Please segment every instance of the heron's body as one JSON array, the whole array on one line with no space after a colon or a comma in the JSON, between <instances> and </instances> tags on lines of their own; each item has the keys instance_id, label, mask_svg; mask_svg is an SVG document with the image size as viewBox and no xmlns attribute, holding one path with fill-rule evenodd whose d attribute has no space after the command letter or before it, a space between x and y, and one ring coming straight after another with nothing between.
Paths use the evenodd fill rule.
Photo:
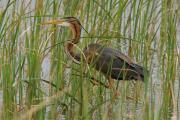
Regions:
<instances>
[{"instance_id":1,"label":"heron's body","mask_svg":"<svg viewBox=\"0 0 180 120\"><path fill-rule=\"evenodd\" d=\"M111 78L118 80L144 80L144 74L143 67L133 63L130 58L125 55L119 51L108 47L103 46L98 44L92 43L93 44L89 44L84 50L84 55L86 56L88 63L95 67L95 69L101 72L106 76L111 76Z\"/></svg>"},{"instance_id":2,"label":"heron's body","mask_svg":"<svg viewBox=\"0 0 180 120\"><path fill-rule=\"evenodd\" d=\"M99 44L93 43L91 43L85 48L83 52L85 57L86 62L91 65L95 67L95 69L99 71L105 75L108 79L124 80L144 80L144 76L145 72L147 72L143 67L134 63L130 58L119 51ZM80 38L81 33L81 29L82 27L78 19L74 17L68 17L58 20L54 20L43 23L46 24L55 24L63 26L70 27L72 32L73 36L71 41L67 42L65 49L66 49L66 53L71 57L74 62L79 64L82 60L81 55L74 52L74 45L78 43ZM111 82L110 80L108 81Z\"/></svg>"}]
</instances>

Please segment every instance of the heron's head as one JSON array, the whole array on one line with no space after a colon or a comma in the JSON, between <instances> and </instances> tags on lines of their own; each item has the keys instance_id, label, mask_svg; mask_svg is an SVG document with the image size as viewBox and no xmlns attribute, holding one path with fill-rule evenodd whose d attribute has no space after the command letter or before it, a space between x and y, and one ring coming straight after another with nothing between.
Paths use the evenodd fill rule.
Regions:
<instances>
[{"instance_id":1,"label":"heron's head","mask_svg":"<svg viewBox=\"0 0 180 120\"><path fill-rule=\"evenodd\" d=\"M50 24L64 26L69 27L72 31L73 33L72 42L75 44L79 42L79 39L81 34L81 30L82 26L78 19L74 17L65 17L60 19L47 21L42 23L42 25L45 25Z\"/></svg>"},{"instance_id":2,"label":"heron's head","mask_svg":"<svg viewBox=\"0 0 180 120\"><path fill-rule=\"evenodd\" d=\"M81 28L82 27L81 24L77 18L73 17L65 17L60 19L54 20L50 20L42 23L42 25L51 24L63 26L72 27L77 27Z\"/></svg>"}]
</instances>

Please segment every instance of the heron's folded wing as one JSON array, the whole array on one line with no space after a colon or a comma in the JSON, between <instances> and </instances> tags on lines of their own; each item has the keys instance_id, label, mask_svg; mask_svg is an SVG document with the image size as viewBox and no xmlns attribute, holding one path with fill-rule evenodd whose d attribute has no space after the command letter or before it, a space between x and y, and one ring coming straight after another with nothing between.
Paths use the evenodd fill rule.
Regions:
<instances>
[{"instance_id":1,"label":"heron's folded wing","mask_svg":"<svg viewBox=\"0 0 180 120\"><path fill-rule=\"evenodd\" d=\"M119 59L120 59L127 63L127 64L132 65L133 63L133 61L127 56L121 52L117 50L113 50L113 55Z\"/></svg>"}]
</instances>

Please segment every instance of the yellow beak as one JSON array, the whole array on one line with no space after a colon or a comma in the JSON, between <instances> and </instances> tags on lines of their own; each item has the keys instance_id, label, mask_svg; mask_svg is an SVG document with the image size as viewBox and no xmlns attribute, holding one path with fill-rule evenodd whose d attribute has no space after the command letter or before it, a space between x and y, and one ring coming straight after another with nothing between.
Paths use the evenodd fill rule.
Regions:
<instances>
[{"instance_id":1,"label":"yellow beak","mask_svg":"<svg viewBox=\"0 0 180 120\"><path fill-rule=\"evenodd\" d=\"M54 20L46 21L41 23L42 25L51 24L62 24L66 21L62 19L58 19L60 20Z\"/></svg>"}]
</instances>

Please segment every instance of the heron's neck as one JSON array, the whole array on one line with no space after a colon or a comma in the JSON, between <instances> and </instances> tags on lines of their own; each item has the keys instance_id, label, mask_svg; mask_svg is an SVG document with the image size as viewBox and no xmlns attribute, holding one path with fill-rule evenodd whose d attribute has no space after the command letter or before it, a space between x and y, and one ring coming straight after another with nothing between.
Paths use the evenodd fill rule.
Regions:
<instances>
[{"instance_id":1,"label":"heron's neck","mask_svg":"<svg viewBox=\"0 0 180 120\"><path fill-rule=\"evenodd\" d=\"M79 42L81 34L81 26L74 24L72 24L70 28L71 28L72 34L72 41L71 39L72 43L77 44Z\"/></svg>"},{"instance_id":2,"label":"heron's neck","mask_svg":"<svg viewBox=\"0 0 180 120\"><path fill-rule=\"evenodd\" d=\"M76 24L72 24L70 28L71 28L72 33L72 37L71 40L72 38L71 42L68 42L66 48L67 51L69 55L75 63L79 63L80 59L80 55L74 52L75 51L74 48L74 44L77 44L79 42L81 33L81 26L77 26Z\"/></svg>"},{"instance_id":3,"label":"heron's neck","mask_svg":"<svg viewBox=\"0 0 180 120\"><path fill-rule=\"evenodd\" d=\"M66 45L66 51L69 56L73 61L74 62L78 64L80 64L81 58L80 59L80 54L74 52L74 43L70 42L69 41Z\"/></svg>"}]
</instances>

